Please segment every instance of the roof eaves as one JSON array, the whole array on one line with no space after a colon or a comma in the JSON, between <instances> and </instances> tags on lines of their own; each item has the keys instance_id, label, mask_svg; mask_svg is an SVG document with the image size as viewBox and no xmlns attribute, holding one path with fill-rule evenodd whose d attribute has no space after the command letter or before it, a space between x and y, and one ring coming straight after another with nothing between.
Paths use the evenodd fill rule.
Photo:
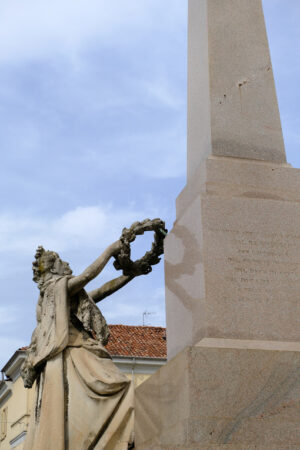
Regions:
<instances>
[{"instance_id":1,"label":"roof eaves","mask_svg":"<svg viewBox=\"0 0 300 450\"><path fill-rule=\"evenodd\" d=\"M125 355L111 354L111 357L114 358L126 359L149 360L149 361L154 360L160 360L165 361L168 359L165 357L157 357L141 356L129 355Z\"/></svg>"},{"instance_id":2,"label":"roof eaves","mask_svg":"<svg viewBox=\"0 0 300 450\"><path fill-rule=\"evenodd\" d=\"M1 372L5 374L6 376L6 373L13 364L17 359L20 356L25 354L27 352L24 350L17 350L12 356L9 360L1 370Z\"/></svg>"}]
</instances>

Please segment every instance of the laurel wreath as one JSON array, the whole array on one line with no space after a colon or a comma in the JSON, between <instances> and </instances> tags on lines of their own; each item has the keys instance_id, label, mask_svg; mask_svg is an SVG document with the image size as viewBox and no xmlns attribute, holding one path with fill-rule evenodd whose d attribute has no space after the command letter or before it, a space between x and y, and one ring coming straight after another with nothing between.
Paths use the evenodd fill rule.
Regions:
<instances>
[{"instance_id":1,"label":"laurel wreath","mask_svg":"<svg viewBox=\"0 0 300 450\"><path fill-rule=\"evenodd\" d=\"M114 266L116 270L123 270L123 275L130 276L136 276L150 273L152 270L152 266L158 264L161 260L160 256L164 253L163 241L167 234L167 231L165 227L165 222L158 218L153 220L147 219L141 222L134 222L129 229L125 228L123 230L120 238L122 245L120 252L115 257ZM154 231L154 240L150 251L147 251L143 257L135 261L131 261L131 252L130 243L134 241L137 235L142 235L146 231Z\"/></svg>"}]
</instances>

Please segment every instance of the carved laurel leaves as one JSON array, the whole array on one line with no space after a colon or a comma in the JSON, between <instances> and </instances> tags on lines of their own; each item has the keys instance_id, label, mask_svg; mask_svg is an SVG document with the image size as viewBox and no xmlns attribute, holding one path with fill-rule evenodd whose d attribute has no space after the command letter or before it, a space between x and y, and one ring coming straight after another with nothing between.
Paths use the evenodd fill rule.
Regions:
<instances>
[{"instance_id":1,"label":"carved laurel leaves","mask_svg":"<svg viewBox=\"0 0 300 450\"><path fill-rule=\"evenodd\" d=\"M123 275L132 276L136 276L150 273L152 270L152 266L159 263L161 259L159 256L163 254L164 250L163 243L164 239L167 234L167 231L165 227L165 222L158 218L156 219L146 219L141 222L136 222L132 224L130 228L124 228L120 239L122 243L122 247L119 254L115 256L114 267L118 270L123 270ZM135 261L131 261L131 252L130 243L134 241L137 235L142 235L146 231L154 231L154 240L150 251L147 251L143 257Z\"/></svg>"}]
</instances>

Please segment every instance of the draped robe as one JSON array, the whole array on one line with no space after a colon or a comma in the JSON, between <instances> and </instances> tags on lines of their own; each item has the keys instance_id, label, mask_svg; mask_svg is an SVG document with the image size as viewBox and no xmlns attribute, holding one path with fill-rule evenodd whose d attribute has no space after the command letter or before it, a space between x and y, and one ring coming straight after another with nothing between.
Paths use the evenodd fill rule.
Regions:
<instances>
[{"instance_id":1,"label":"draped robe","mask_svg":"<svg viewBox=\"0 0 300 450\"><path fill-rule=\"evenodd\" d=\"M25 443L24 450L125 450L132 440L133 430L133 386L126 376L115 366L104 345L108 337L106 322L96 305L84 290L70 298L67 291L67 276L51 280L45 286L44 291L38 302L37 313L37 326L33 334L31 344L28 350L25 366L34 368L37 373L35 398L31 413L29 428ZM26 370L22 376L25 382Z\"/></svg>"}]
</instances>

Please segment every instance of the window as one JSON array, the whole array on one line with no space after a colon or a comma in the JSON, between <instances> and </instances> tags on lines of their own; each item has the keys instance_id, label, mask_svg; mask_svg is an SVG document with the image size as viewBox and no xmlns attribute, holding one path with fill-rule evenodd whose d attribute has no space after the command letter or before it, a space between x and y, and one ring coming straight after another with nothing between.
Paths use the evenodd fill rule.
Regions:
<instances>
[{"instance_id":1,"label":"window","mask_svg":"<svg viewBox=\"0 0 300 450\"><path fill-rule=\"evenodd\" d=\"M7 407L1 411L0 422L1 427L0 430L1 431L0 436L0 440L1 440L5 439L7 432L7 414L8 410Z\"/></svg>"}]
</instances>

